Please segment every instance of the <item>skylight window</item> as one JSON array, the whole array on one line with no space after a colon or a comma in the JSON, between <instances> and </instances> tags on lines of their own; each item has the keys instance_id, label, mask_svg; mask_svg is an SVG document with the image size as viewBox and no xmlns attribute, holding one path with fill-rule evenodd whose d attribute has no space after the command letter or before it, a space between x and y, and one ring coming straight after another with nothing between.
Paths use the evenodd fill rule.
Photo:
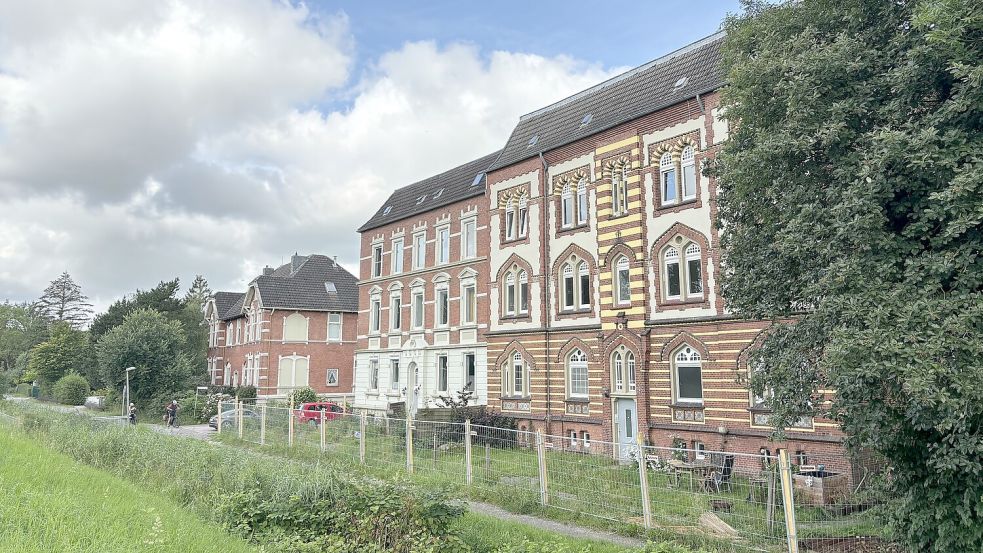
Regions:
<instances>
[{"instance_id":1,"label":"skylight window","mask_svg":"<svg viewBox=\"0 0 983 553\"><path fill-rule=\"evenodd\" d=\"M330 294L337 293L337 289L334 282L326 282L324 283L326 291Z\"/></svg>"},{"instance_id":2,"label":"skylight window","mask_svg":"<svg viewBox=\"0 0 983 553\"><path fill-rule=\"evenodd\" d=\"M677 80L674 85L674 91L677 91L684 87L688 82L688 77L684 76Z\"/></svg>"},{"instance_id":3,"label":"skylight window","mask_svg":"<svg viewBox=\"0 0 983 553\"><path fill-rule=\"evenodd\" d=\"M384 209L382 215L387 215L391 212L392 208L392 206L391 205L387 205Z\"/></svg>"},{"instance_id":4,"label":"skylight window","mask_svg":"<svg viewBox=\"0 0 983 553\"><path fill-rule=\"evenodd\" d=\"M481 182L484 175L483 173L478 173L474 178L473 182L472 182L471 186L478 186Z\"/></svg>"},{"instance_id":5,"label":"skylight window","mask_svg":"<svg viewBox=\"0 0 983 553\"><path fill-rule=\"evenodd\" d=\"M589 125L592 119L592 113L587 113L589 114L584 115L580 124L580 128L587 127L585 126Z\"/></svg>"},{"instance_id":6,"label":"skylight window","mask_svg":"<svg viewBox=\"0 0 983 553\"><path fill-rule=\"evenodd\" d=\"M537 144L538 142L538 135L533 135L529 140L527 146L527 147L531 147Z\"/></svg>"}]
</instances>

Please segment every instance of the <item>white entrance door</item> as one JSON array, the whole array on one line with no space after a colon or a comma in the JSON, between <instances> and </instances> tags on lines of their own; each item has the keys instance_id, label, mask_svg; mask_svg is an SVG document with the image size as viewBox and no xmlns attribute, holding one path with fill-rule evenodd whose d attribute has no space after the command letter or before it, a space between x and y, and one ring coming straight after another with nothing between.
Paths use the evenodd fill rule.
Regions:
<instances>
[{"instance_id":1,"label":"white entrance door","mask_svg":"<svg viewBox=\"0 0 983 553\"><path fill-rule=\"evenodd\" d=\"M418 408L419 394L419 370L418 366L415 362L411 362L408 368L407 375L407 380L406 405L407 413L415 417Z\"/></svg>"},{"instance_id":2,"label":"white entrance door","mask_svg":"<svg viewBox=\"0 0 983 553\"><path fill-rule=\"evenodd\" d=\"M624 399L620 398L615 401L615 413L617 430L618 454L619 459L624 460L628 460L631 456L633 452L637 452L637 418L636 403L634 399Z\"/></svg>"}]
</instances>

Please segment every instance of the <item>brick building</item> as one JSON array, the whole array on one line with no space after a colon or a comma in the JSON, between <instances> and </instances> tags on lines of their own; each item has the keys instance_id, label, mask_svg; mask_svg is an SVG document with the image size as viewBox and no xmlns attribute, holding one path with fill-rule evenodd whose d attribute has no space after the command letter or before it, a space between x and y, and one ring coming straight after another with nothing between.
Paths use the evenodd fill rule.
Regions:
<instances>
[{"instance_id":1,"label":"brick building","mask_svg":"<svg viewBox=\"0 0 983 553\"><path fill-rule=\"evenodd\" d=\"M377 412L387 411L392 404L404 403L409 411L440 406L439 396L453 396L462 391L474 392L473 403L484 404L487 397L485 332L488 326L488 264L489 236L483 172L497 156L497 152L395 191L368 222L358 229L361 234L358 341L356 356L355 406Z\"/></svg>"},{"instance_id":2,"label":"brick building","mask_svg":"<svg viewBox=\"0 0 983 553\"><path fill-rule=\"evenodd\" d=\"M322 255L299 256L295 254L289 263L275 269L268 267L249 284L245 292L216 292L205 305L205 318L209 328L208 367L212 385L239 387L247 385L256 386L259 398L282 398L295 389L308 385L320 394L339 399L352 397L353 365L358 319L357 279L329 257Z\"/></svg>"},{"instance_id":3,"label":"brick building","mask_svg":"<svg viewBox=\"0 0 983 553\"><path fill-rule=\"evenodd\" d=\"M719 108L721 34L716 34L521 118L501 153L487 171L487 204L490 234L488 363L489 405L519 419L519 427L564 436L569 446L588 449L592 440L614 441L623 455L640 434L650 445L669 446L682 441L689 447L754 453L782 446L805 455L838 448L842 438L833 421L805 420L789 431L789 444L769 443L768 413L747 388L747 353L762 336L765 322L739 320L726 312L720 292L719 230L714 225L717 182L700 174L701 164L714 156L729 132Z\"/></svg>"}]
</instances>

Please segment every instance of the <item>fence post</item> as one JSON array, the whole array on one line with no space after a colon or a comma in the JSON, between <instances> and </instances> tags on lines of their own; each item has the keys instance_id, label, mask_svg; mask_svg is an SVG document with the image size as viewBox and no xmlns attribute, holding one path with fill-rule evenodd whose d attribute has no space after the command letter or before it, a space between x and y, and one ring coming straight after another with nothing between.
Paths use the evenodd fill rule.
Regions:
<instances>
[{"instance_id":1,"label":"fence post","mask_svg":"<svg viewBox=\"0 0 983 553\"><path fill-rule=\"evenodd\" d=\"M413 472L413 430L412 417L408 412L405 421L405 426L406 430L405 434L406 440L406 469L411 475Z\"/></svg>"},{"instance_id":2,"label":"fence post","mask_svg":"<svg viewBox=\"0 0 983 553\"><path fill-rule=\"evenodd\" d=\"M294 414L292 405L288 412L288 447L293 447L294 443Z\"/></svg>"},{"instance_id":3,"label":"fence post","mask_svg":"<svg viewBox=\"0 0 983 553\"><path fill-rule=\"evenodd\" d=\"M545 441L542 430L537 430L537 451L539 471L539 477L541 497L541 501L542 505L547 506L549 502L548 488L546 455L545 448Z\"/></svg>"},{"instance_id":4,"label":"fence post","mask_svg":"<svg viewBox=\"0 0 983 553\"><path fill-rule=\"evenodd\" d=\"M789 458L788 453L786 449L779 449L779 472L781 480L781 485L787 537L787 544L789 553L798 553L797 533L797 529L795 517L795 509L793 493L791 464Z\"/></svg>"},{"instance_id":5,"label":"fence post","mask_svg":"<svg viewBox=\"0 0 983 553\"><path fill-rule=\"evenodd\" d=\"M260 445L265 445L266 419L267 410L267 406L265 404L260 407L261 412L260 431Z\"/></svg>"},{"instance_id":6,"label":"fence post","mask_svg":"<svg viewBox=\"0 0 983 553\"><path fill-rule=\"evenodd\" d=\"M360 424L359 437L359 458L360 464L365 465L366 436L366 426L367 413L363 410L360 414L360 419L359 426Z\"/></svg>"},{"instance_id":7,"label":"fence post","mask_svg":"<svg viewBox=\"0 0 983 553\"><path fill-rule=\"evenodd\" d=\"M651 504L650 502L647 475L646 456L643 441L640 433L637 438L638 452L638 461L642 503L644 524L645 528L652 528L652 523Z\"/></svg>"},{"instance_id":8,"label":"fence post","mask_svg":"<svg viewBox=\"0 0 983 553\"><path fill-rule=\"evenodd\" d=\"M238 413L237 422L239 439L242 440L244 436L243 420L244 416L243 412L244 410L242 401L239 401L238 406Z\"/></svg>"},{"instance_id":9,"label":"fence post","mask_svg":"<svg viewBox=\"0 0 983 553\"><path fill-rule=\"evenodd\" d=\"M321 410L320 415L320 449L322 453L326 450L326 433L325 418L325 414L323 410Z\"/></svg>"},{"instance_id":10,"label":"fence post","mask_svg":"<svg viewBox=\"0 0 983 553\"><path fill-rule=\"evenodd\" d=\"M217 430L218 434L221 434L222 428L222 413L223 415L222 406L223 402L219 399L217 407Z\"/></svg>"},{"instance_id":11,"label":"fence post","mask_svg":"<svg viewBox=\"0 0 983 553\"><path fill-rule=\"evenodd\" d=\"M464 424L465 436L465 455L466 477L466 484L471 485L473 481L472 456L472 446L471 423L471 419L466 419Z\"/></svg>"}]
</instances>

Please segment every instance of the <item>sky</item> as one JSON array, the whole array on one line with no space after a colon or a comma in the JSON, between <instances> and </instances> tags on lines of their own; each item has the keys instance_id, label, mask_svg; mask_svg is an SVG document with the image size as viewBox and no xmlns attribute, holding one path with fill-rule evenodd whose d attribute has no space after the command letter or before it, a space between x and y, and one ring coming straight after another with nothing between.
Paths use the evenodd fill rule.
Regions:
<instances>
[{"instance_id":1,"label":"sky","mask_svg":"<svg viewBox=\"0 0 983 553\"><path fill-rule=\"evenodd\" d=\"M369 218L393 190L501 148L520 116L717 31L725 15L739 10L739 1L580 2L576 1L419 2L242 0L134 2L130 0L0 0L0 301L31 301L64 270L74 276L99 312L120 296L177 277L187 286L197 273L205 276L213 290L240 290L266 266L286 262L293 252L330 254L356 274L359 242L355 229Z\"/></svg>"}]
</instances>

